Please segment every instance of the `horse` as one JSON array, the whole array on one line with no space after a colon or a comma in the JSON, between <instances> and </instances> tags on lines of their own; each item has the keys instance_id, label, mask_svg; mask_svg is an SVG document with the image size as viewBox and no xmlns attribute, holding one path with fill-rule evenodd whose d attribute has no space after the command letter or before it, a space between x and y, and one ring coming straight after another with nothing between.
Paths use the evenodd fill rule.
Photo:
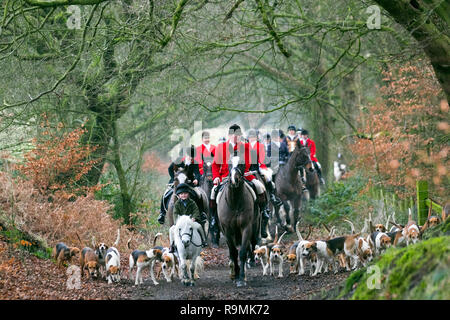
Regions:
<instances>
[{"instance_id":1,"label":"horse","mask_svg":"<svg viewBox=\"0 0 450 320\"><path fill-rule=\"evenodd\" d=\"M312 161L309 162L309 163L304 166L304 169L306 177L306 182L305 184L309 194L308 201L310 198L314 199L318 198L320 195L320 183L317 171L314 168Z\"/></svg>"},{"instance_id":2,"label":"horse","mask_svg":"<svg viewBox=\"0 0 450 320\"><path fill-rule=\"evenodd\" d=\"M214 201L210 199L212 190L214 185L213 184L212 166L211 162L204 162L203 169L204 172L201 179L200 186L203 190L209 200L208 213L209 231L211 235L211 241L213 245L218 246L220 237L220 231L218 225L218 221L217 212Z\"/></svg>"},{"instance_id":3,"label":"horse","mask_svg":"<svg viewBox=\"0 0 450 320\"><path fill-rule=\"evenodd\" d=\"M285 165L278 170L275 182L277 196L283 201L283 205L286 212L286 229L291 232L295 231L290 224L290 207L287 203L288 200L293 207L294 211L293 216L294 219L293 224L295 226L297 222L301 204L302 193L302 182L299 174L299 170L302 166L306 166L310 161L310 152L308 148L302 145L298 139L296 145L296 146L289 159ZM279 208L275 208L275 216L278 222L281 226L281 221L279 213Z\"/></svg>"},{"instance_id":4,"label":"horse","mask_svg":"<svg viewBox=\"0 0 450 320\"><path fill-rule=\"evenodd\" d=\"M173 188L173 192L168 204L167 214L169 218L169 224L170 226L174 225L176 221L173 216L173 210L175 203L177 199L176 194L176 189L179 184L184 183L190 183L190 180L188 180L187 169L179 167L181 168L176 168L174 176ZM205 192L200 188L197 189L200 190L200 195L196 195L194 190L190 193L194 196L193 200L194 199L198 206L200 211L207 211L209 201L207 196ZM207 230L204 231L207 232Z\"/></svg>"},{"instance_id":5,"label":"horse","mask_svg":"<svg viewBox=\"0 0 450 320\"><path fill-rule=\"evenodd\" d=\"M170 242L175 244L179 260L179 267L181 275L181 282L186 286L195 286L195 273L198 262L197 260L202 249L202 244L201 237L194 224L195 222L188 215L178 216L176 223L169 230L169 234ZM187 263L188 259L190 261L190 265L188 269Z\"/></svg>"},{"instance_id":6,"label":"horse","mask_svg":"<svg viewBox=\"0 0 450 320\"><path fill-rule=\"evenodd\" d=\"M245 164L239 163L239 157L232 157L232 167L223 188L219 193L217 197L217 209L220 228L226 239L229 250L231 279L236 281L237 287L246 286L246 282L245 267L247 258L253 252L258 240L260 221L259 207L255 203L255 198L250 186L246 185L244 174ZM241 246L238 251L237 246Z\"/></svg>"}]
</instances>

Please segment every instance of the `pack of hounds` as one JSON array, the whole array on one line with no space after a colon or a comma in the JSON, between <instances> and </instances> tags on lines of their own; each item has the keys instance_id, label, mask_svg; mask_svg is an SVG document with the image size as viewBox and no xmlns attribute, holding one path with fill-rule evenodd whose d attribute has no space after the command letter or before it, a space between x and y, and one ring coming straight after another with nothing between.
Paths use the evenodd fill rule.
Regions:
<instances>
[{"instance_id":1,"label":"pack of hounds","mask_svg":"<svg viewBox=\"0 0 450 320\"><path fill-rule=\"evenodd\" d=\"M386 224L373 224L370 214L369 219L365 219L363 229L357 233L351 220L344 220L351 226L351 234L335 237L336 228L327 229L329 233L325 239L319 240L308 240L311 233L311 226L307 236L303 239L297 222L296 230L298 239L288 249L281 242L286 232L279 237L277 227L273 242L260 246L256 246L253 253L256 261L260 261L263 275L275 276L278 267L278 278L283 277L283 263L288 262L290 274L305 275L306 268L309 264L309 276L315 276L332 270L335 274L342 268L348 271L364 267L377 256L381 255L385 250L392 246L403 246L417 243L426 229L433 227L445 221L448 217L448 212L443 210L442 217L431 215L431 209L424 225L420 227L412 218L411 210L409 210L408 221L406 225L401 225L395 222L395 213L388 217ZM118 230L117 239L110 248L104 243L95 243L95 238L92 239L93 248L86 247L81 250L76 247L69 247L61 242L56 244L53 250L53 257L60 267L78 254L82 278L86 276L96 280L100 276L110 284L120 282L121 278L120 253L116 247L120 240L120 231ZM129 256L129 268L128 278L132 279L132 271L136 267L135 285L143 284L142 270L149 268L151 279L154 285L158 285L156 278L160 278L161 271L167 282L172 282L175 276L181 279L179 264L179 259L176 252L171 252L170 247L155 246L156 240L163 235L159 233L154 236L152 249L146 250L133 250ZM203 260L200 255L195 262L195 278L199 279L199 272L203 272ZM160 262L160 267L155 275L155 262ZM131 250L129 238L126 246ZM393 225L388 231L389 224Z\"/></svg>"},{"instance_id":2,"label":"pack of hounds","mask_svg":"<svg viewBox=\"0 0 450 320\"><path fill-rule=\"evenodd\" d=\"M117 248L120 240L120 229L117 232L117 239L111 247L104 243L96 243L93 237L92 242L93 248L85 247L81 250L76 247L70 247L62 242L57 243L53 249L52 255L59 267L63 267L64 263L69 263L74 257L79 256L79 262L81 270L81 278L87 277L93 280L101 278L105 279L110 284L120 282L122 275L120 261L120 254ZM155 246L157 239L161 237L163 233L157 233L153 240L153 247L148 250L133 250L129 256L129 267L128 278L133 280L132 273L133 269L136 269L134 284L139 285L143 284L143 278L142 273L144 269L149 269L151 279L154 285L158 285L157 278L161 278L161 272L168 283L172 282L175 276L180 277L179 260L176 252L171 252L170 247ZM203 271L203 259L199 256L195 262L196 272L194 276L197 280L199 277L199 272ZM156 262L161 263L155 275L155 266ZM129 239L126 246L131 250L130 245L131 239Z\"/></svg>"},{"instance_id":3,"label":"pack of hounds","mask_svg":"<svg viewBox=\"0 0 450 320\"><path fill-rule=\"evenodd\" d=\"M263 246L257 246L254 252L255 260L261 262L263 275L276 276L276 269L278 268L278 278L283 277L283 263L287 262L289 266L289 274L305 275L306 268L309 264L309 276L315 276L323 272L333 271L337 273L342 268L348 271L364 267L377 256L383 254L385 250L392 246L406 246L417 243L425 230L441 223L449 216L443 212L442 217L431 215L430 209L427 220L423 226L419 226L412 218L411 210L409 210L408 221L406 225L401 225L395 222L395 213L389 216L385 224L372 224L371 214L365 221L363 229L356 233L353 223L349 220L345 219L351 228L351 234L335 237L335 226L328 230L328 237L321 240L308 240L311 233L311 226L307 235L304 239L300 233L298 222L296 228L298 239L287 249L281 242L285 232L278 239L278 230L276 230L274 242ZM393 225L388 231L389 224Z\"/></svg>"}]
</instances>

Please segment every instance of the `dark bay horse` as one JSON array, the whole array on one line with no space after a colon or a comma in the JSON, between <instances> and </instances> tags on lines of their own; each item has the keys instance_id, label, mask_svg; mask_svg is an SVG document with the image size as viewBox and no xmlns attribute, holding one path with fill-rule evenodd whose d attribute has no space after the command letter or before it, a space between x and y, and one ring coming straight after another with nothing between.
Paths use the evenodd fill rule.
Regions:
<instances>
[{"instance_id":1,"label":"dark bay horse","mask_svg":"<svg viewBox=\"0 0 450 320\"><path fill-rule=\"evenodd\" d=\"M208 199L209 206L208 207L208 213L209 231L211 235L211 240L212 244L217 246L219 245L220 233L218 222L217 212L214 200L211 200L211 192L213 188L213 181L212 166L211 162L204 162L203 167L203 173L201 182L200 186L205 192Z\"/></svg>"},{"instance_id":2,"label":"dark bay horse","mask_svg":"<svg viewBox=\"0 0 450 320\"><path fill-rule=\"evenodd\" d=\"M317 171L314 168L312 161L309 162L309 163L304 166L306 178L306 187L309 193L309 197L307 200L310 198L315 199L319 197L320 195L320 183Z\"/></svg>"},{"instance_id":3,"label":"dark bay horse","mask_svg":"<svg viewBox=\"0 0 450 320\"><path fill-rule=\"evenodd\" d=\"M244 174L245 164L239 163L239 157L233 157L230 172L227 181L217 199L217 209L220 228L226 239L229 251L231 274L231 278L236 281L237 287L246 286L245 266L249 252L253 252L258 240L259 230L259 208L255 203L252 193L244 180Z\"/></svg>"},{"instance_id":4,"label":"dark bay horse","mask_svg":"<svg viewBox=\"0 0 450 320\"><path fill-rule=\"evenodd\" d=\"M306 166L310 161L309 149L300 144L299 140L297 140L297 144L288 161L284 166L280 168L277 174L275 182L277 195L283 202L284 207L286 211L286 221L287 225L286 229L291 232L294 232L292 225L296 225L300 210L302 194L302 182L299 174L299 170L302 166ZM293 215L294 221L291 226L290 215L290 208L287 204L287 201L289 201L294 210ZM281 220L279 214L279 208L275 208L275 216L278 222L281 226Z\"/></svg>"}]
</instances>

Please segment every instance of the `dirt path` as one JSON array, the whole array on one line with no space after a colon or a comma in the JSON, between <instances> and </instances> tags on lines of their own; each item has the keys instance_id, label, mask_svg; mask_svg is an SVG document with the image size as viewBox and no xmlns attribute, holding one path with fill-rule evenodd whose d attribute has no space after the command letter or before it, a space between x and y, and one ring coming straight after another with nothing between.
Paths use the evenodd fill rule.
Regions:
<instances>
[{"instance_id":1,"label":"dirt path","mask_svg":"<svg viewBox=\"0 0 450 320\"><path fill-rule=\"evenodd\" d=\"M6 243L0 241L0 299L78 300L90 300L94 299L109 300L213 300L274 300L309 299L310 295L320 292L320 290L334 287L348 276L347 271L336 274L322 274L317 277L290 275L288 264L284 265L284 278L262 276L262 268L260 264L248 270L247 274L248 286L243 288L237 288L229 277L229 270L227 266L228 254L226 247L215 249L205 248L205 267L194 287L185 287L177 277L173 283L167 283L161 274L159 285L154 286L150 279L148 270L143 271L144 284L140 286L134 286L134 281L126 278L128 274L127 255L122 255L122 272L124 277L119 284L109 285L103 280L92 280L82 279L79 288L72 289L68 288L69 276L66 268L60 269L50 260L40 259L26 252L9 249Z\"/></svg>"},{"instance_id":2,"label":"dirt path","mask_svg":"<svg viewBox=\"0 0 450 320\"><path fill-rule=\"evenodd\" d=\"M186 287L177 279L172 283L168 283L163 279L158 286L154 286L150 281L146 281L143 286L133 290L131 299L188 300L188 299L203 300L274 300L309 299L310 295L320 292L323 289L330 289L336 286L348 276L349 272L341 272L337 274L322 274L316 277L311 277L307 275L300 276L292 274L288 274L289 270L287 265L284 266L284 278L278 278L267 276L262 277L262 267L259 265L247 271L248 287L241 288L237 288L234 283L229 277L229 268L225 266L219 266L207 267L201 275L201 277L196 283L195 287Z\"/></svg>"}]
</instances>

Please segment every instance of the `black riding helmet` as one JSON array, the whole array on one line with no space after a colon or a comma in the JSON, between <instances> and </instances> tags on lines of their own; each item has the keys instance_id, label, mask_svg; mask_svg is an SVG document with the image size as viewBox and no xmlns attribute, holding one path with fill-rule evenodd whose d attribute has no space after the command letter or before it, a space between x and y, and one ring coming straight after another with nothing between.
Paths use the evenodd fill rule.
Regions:
<instances>
[{"instance_id":1,"label":"black riding helmet","mask_svg":"<svg viewBox=\"0 0 450 320\"><path fill-rule=\"evenodd\" d=\"M242 135L242 131L239 125L235 124L233 124L233 125L229 127L229 129L228 133L231 134Z\"/></svg>"},{"instance_id":2,"label":"black riding helmet","mask_svg":"<svg viewBox=\"0 0 450 320\"><path fill-rule=\"evenodd\" d=\"M254 137L258 137L258 133L259 134L258 130L254 129L251 129L248 131L247 138Z\"/></svg>"},{"instance_id":3,"label":"black riding helmet","mask_svg":"<svg viewBox=\"0 0 450 320\"><path fill-rule=\"evenodd\" d=\"M190 189L189 185L186 184L186 183L182 183L178 185L176 189L176 195L179 195L181 193L186 192L190 193Z\"/></svg>"}]
</instances>

